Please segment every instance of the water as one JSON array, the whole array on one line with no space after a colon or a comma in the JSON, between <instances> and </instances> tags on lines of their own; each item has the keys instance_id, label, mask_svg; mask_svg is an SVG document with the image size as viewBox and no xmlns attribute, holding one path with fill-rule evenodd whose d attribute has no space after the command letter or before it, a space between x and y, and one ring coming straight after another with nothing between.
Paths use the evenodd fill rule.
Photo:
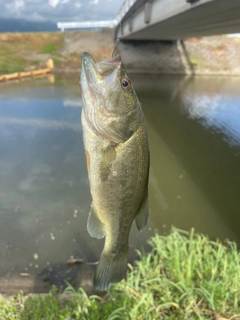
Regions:
<instances>
[{"instance_id":1,"label":"water","mask_svg":"<svg viewBox=\"0 0 240 320\"><path fill-rule=\"evenodd\" d=\"M66 279L76 286L83 285L86 289L91 288L91 281L95 267L92 263L98 260L103 246L103 241L91 238L86 231L86 224L91 201L85 165L80 121L81 99L77 75L52 78L43 78L17 83L1 84L0 91L0 291L9 293L20 290L40 292L48 291L52 283L64 287ZM146 245L147 239L153 234L155 229L164 234L168 233L172 224L185 230L194 227L198 231L208 234L211 238L220 237L240 241L240 203L239 199L240 181L240 103L240 78L188 78L172 76L137 76L131 77L143 107L148 127L151 155L150 186L150 220L147 228L140 234L133 225L130 240L130 262L137 258L135 249ZM66 262L71 258L81 258L86 262L79 266L69 267Z\"/></svg>"}]
</instances>

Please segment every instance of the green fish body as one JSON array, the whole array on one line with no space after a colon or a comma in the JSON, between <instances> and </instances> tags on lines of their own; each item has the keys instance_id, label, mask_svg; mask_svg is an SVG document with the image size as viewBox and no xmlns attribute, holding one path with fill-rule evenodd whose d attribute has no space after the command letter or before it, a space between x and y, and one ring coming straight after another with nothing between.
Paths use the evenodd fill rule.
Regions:
<instances>
[{"instance_id":1,"label":"green fish body","mask_svg":"<svg viewBox=\"0 0 240 320\"><path fill-rule=\"evenodd\" d=\"M141 107L130 80L127 75L119 56L98 63L85 51L82 57L81 85L83 102L82 119L83 136L92 203L88 221L87 228L90 235L97 238L105 238L105 243L96 272L94 279L94 287L98 290L106 290L111 283L117 282L125 277L127 268L128 244L129 234L134 218L139 231L146 225L148 217L148 186L149 164L149 151L147 134L145 122Z\"/></svg>"}]
</instances>

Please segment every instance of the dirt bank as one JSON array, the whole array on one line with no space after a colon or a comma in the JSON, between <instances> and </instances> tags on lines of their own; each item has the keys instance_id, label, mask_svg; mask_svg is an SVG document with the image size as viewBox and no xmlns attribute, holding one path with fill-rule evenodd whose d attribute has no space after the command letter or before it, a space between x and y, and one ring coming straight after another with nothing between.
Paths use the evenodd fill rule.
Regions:
<instances>
[{"instance_id":1,"label":"dirt bank","mask_svg":"<svg viewBox=\"0 0 240 320\"><path fill-rule=\"evenodd\" d=\"M54 72L73 72L80 71L81 59L81 55L83 51L87 51L93 55L98 60L110 57L114 46L114 41L113 30L109 29L104 29L101 31L77 31L49 33L6 33L0 34L0 74L7 74L11 73L45 68L46 61L51 57L54 61Z\"/></svg>"}]
</instances>

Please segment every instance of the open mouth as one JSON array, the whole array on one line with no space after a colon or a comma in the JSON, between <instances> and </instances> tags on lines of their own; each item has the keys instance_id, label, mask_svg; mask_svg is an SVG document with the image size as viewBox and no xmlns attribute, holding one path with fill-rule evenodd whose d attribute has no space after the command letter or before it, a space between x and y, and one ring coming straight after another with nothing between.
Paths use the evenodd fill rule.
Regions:
<instances>
[{"instance_id":1,"label":"open mouth","mask_svg":"<svg viewBox=\"0 0 240 320\"><path fill-rule=\"evenodd\" d=\"M95 61L91 55L87 52L83 52L82 57L82 64L83 70L84 70L87 77L88 77L88 73L92 73L93 72L95 73L95 77L97 77L97 75L102 76L106 76L113 72L115 69L119 69L122 65L121 58L119 55L115 56L115 57L98 62Z\"/></svg>"},{"instance_id":2,"label":"open mouth","mask_svg":"<svg viewBox=\"0 0 240 320\"><path fill-rule=\"evenodd\" d=\"M82 57L82 79L84 79L85 78L90 85L94 83L96 80L98 74L96 68L96 62L91 55L87 52L83 52Z\"/></svg>"}]
</instances>

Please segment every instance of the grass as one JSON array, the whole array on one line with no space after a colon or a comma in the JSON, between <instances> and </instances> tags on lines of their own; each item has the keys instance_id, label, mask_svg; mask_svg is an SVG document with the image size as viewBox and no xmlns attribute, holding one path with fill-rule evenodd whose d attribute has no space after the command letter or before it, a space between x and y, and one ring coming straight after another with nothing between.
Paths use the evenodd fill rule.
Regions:
<instances>
[{"instance_id":1,"label":"grass","mask_svg":"<svg viewBox=\"0 0 240 320\"><path fill-rule=\"evenodd\" d=\"M61 42L59 41L58 43L54 43L50 42L51 43L46 43L42 49L41 49L40 53L48 54L56 52L61 48Z\"/></svg>"},{"instance_id":2,"label":"grass","mask_svg":"<svg viewBox=\"0 0 240 320\"><path fill-rule=\"evenodd\" d=\"M41 68L44 67L45 69L45 63L48 58L49 54L53 57L58 54L63 45L64 39L62 33L4 33L0 35L0 75L5 74L17 72L24 71L31 67ZM37 56L38 54L47 55L41 59L44 61L40 61ZM36 60L35 55L37 58Z\"/></svg>"},{"instance_id":3,"label":"grass","mask_svg":"<svg viewBox=\"0 0 240 320\"><path fill-rule=\"evenodd\" d=\"M94 57L98 61L111 57L114 44L114 42L111 35L106 36L106 41L100 32L88 31L70 31L65 33L59 32L19 33L0 33L0 75L18 72L45 68L48 58L52 58L55 63L55 71L58 72L80 71L81 65L81 55L83 50L88 50Z\"/></svg>"},{"instance_id":4,"label":"grass","mask_svg":"<svg viewBox=\"0 0 240 320\"><path fill-rule=\"evenodd\" d=\"M192 229L190 233L174 229L169 236L156 235L149 240L153 250L148 254L139 252L140 259L129 273L126 280L112 286L103 298L95 295L89 297L81 288L76 292L70 285L65 291L67 299L63 301L54 289L46 296L31 297L24 301L24 296L20 294L13 300L0 302L0 319L8 320L19 319L23 320L54 319L72 319L91 320L104 319L108 320L119 319L139 320L202 319L235 320L240 319L240 254L235 243L231 242L222 243L218 241L211 241L206 236L197 234Z\"/></svg>"},{"instance_id":5,"label":"grass","mask_svg":"<svg viewBox=\"0 0 240 320\"><path fill-rule=\"evenodd\" d=\"M13 60L9 59L8 55L4 57L2 57L0 61L0 74L6 74L11 73L18 72L22 71L25 67L27 63L25 59L20 57L17 57Z\"/></svg>"}]
</instances>

